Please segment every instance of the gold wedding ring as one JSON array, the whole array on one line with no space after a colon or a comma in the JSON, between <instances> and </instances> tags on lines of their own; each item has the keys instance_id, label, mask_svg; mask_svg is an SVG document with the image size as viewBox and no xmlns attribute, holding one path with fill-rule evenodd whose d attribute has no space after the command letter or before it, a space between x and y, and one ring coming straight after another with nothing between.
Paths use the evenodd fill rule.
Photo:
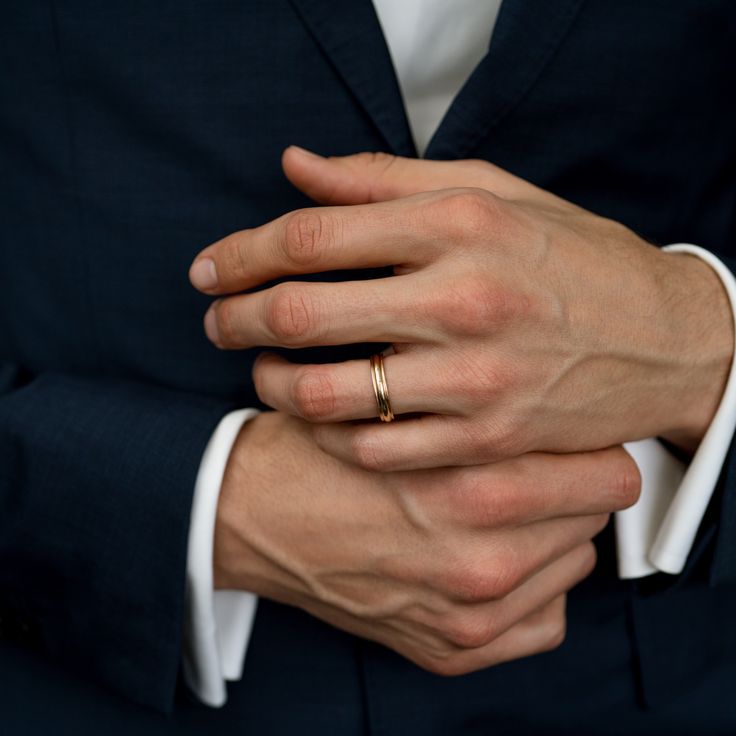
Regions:
<instances>
[{"instance_id":1,"label":"gold wedding ring","mask_svg":"<svg viewBox=\"0 0 736 736\"><path fill-rule=\"evenodd\" d=\"M370 357L371 378L377 405L379 418L384 422L392 422L395 418L390 404L388 388L385 374L383 356L380 352Z\"/></svg>"}]
</instances>

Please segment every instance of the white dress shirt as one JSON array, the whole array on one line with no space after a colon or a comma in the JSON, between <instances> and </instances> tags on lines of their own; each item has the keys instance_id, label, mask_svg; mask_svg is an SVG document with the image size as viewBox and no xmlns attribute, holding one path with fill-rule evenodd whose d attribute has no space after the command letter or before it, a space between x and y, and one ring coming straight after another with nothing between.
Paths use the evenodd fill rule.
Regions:
<instances>
[{"instance_id":1,"label":"white dress shirt","mask_svg":"<svg viewBox=\"0 0 736 736\"><path fill-rule=\"evenodd\" d=\"M681 572L721 470L736 424L736 366L732 370L721 404L707 433L687 469L654 439L625 444L642 474L642 499L632 508L615 515L619 576L630 579L661 571L675 574ZM187 608L184 649L184 675L190 687L204 703L216 707L226 702L225 680L240 679L258 599L252 594L240 591L213 591L212 553L216 510L221 482L231 447L243 423L257 414L257 410L247 409L227 415L219 424L203 455L195 489L187 568ZM421 156L460 88L486 53L502 0L373 0L389 48L417 149ZM736 282L728 269L709 252L685 244L667 248L702 258L712 266L723 282L736 317Z\"/></svg>"}]
</instances>

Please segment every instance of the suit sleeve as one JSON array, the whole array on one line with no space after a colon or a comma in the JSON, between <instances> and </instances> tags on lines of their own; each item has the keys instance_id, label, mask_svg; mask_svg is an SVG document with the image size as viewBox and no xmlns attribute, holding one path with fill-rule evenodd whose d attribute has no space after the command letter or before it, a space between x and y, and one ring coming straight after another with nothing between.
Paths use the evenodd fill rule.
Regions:
<instances>
[{"instance_id":1,"label":"suit sleeve","mask_svg":"<svg viewBox=\"0 0 736 736\"><path fill-rule=\"evenodd\" d=\"M0 366L0 605L37 632L41 647L64 664L136 701L166 711L171 709L180 662L188 535L193 489L202 454L218 421L234 407L225 401L120 380L49 374L28 378L13 366Z\"/></svg>"},{"instance_id":2,"label":"suit sleeve","mask_svg":"<svg viewBox=\"0 0 736 736\"><path fill-rule=\"evenodd\" d=\"M714 546L713 560L710 570L710 582L714 585L736 585L736 444L732 438L729 450L720 476L714 505L716 510L710 522L703 525L703 535L709 534L715 539ZM728 257L716 252L716 254L731 271L736 276L736 258Z\"/></svg>"}]
</instances>

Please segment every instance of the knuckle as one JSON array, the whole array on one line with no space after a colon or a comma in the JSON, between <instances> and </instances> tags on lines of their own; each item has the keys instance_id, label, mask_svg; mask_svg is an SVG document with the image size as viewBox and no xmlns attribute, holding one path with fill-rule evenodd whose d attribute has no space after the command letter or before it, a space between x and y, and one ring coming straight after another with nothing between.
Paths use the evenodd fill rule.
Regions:
<instances>
[{"instance_id":1,"label":"knuckle","mask_svg":"<svg viewBox=\"0 0 736 736\"><path fill-rule=\"evenodd\" d=\"M475 649L485 646L495 638L495 628L491 619L487 616L481 615L476 612L463 612L448 623L443 630L443 638L454 646L463 649Z\"/></svg>"},{"instance_id":2,"label":"knuckle","mask_svg":"<svg viewBox=\"0 0 736 736\"><path fill-rule=\"evenodd\" d=\"M501 360L490 360L466 354L457 356L448 368L447 384L453 386L453 390L467 402L474 406L482 406L515 388L518 381L518 370L514 371L510 365Z\"/></svg>"},{"instance_id":3,"label":"knuckle","mask_svg":"<svg viewBox=\"0 0 736 736\"><path fill-rule=\"evenodd\" d=\"M329 244L332 231L329 218L315 209L302 209L286 215L283 231L282 249L287 260L297 267L311 265L318 259L323 249Z\"/></svg>"},{"instance_id":4,"label":"knuckle","mask_svg":"<svg viewBox=\"0 0 736 736\"><path fill-rule=\"evenodd\" d=\"M495 448L490 448L490 443L494 440L494 435L488 433L486 428L482 423L470 421L466 421L458 427L459 440L462 440L462 445L474 456L481 460L486 460L489 453L489 448L492 456L496 454Z\"/></svg>"},{"instance_id":5,"label":"knuckle","mask_svg":"<svg viewBox=\"0 0 736 736\"><path fill-rule=\"evenodd\" d=\"M495 462L519 456L529 451L533 437L518 420L506 418L500 414L483 420L464 421L456 425L455 430L456 434L468 456L473 458L474 464Z\"/></svg>"},{"instance_id":6,"label":"knuckle","mask_svg":"<svg viewBox=\"0 0 736 736\"><path fill-rule=\"evenodd\" d=\"M248 267L246 263L245 250L245 242L243 237L244 232L234 234L225 239L222 243L223 247L219 254L221 259L218 265L218 273L220 272L224 275L228 275L232 278L237 278L248 273Z\"/></svg>"},{"instance_id":7,"label":"knuckle","mask_svg":"<svg viewBox=\"0 0 736 736\"><path fill-rule=\"evenodd\" d=\"M293 402L299 415L303 418L310 421L323 421L329 418L334 414L336 406L336 398L333 384L329 376L322 369L307 368L300 370L293 387Z\"/></svg>"},{"instance_id":8,"label":"knuckle","mask_svg":"<svg viewBox=\"0 0 736 736\"><path fill-rule=\"evenodd\" d=\"M215 316L220 342L226 346L235 346L239 344L238 336L239 330L238 325L239 325L237 304L231 299L225 299L218 302L215 312Z\"/></svg>"},{"instance_id":9,"label":"knuckle","mask_svg":"<svg viewBox=\"0 0 736 736\"><path fill-rule=\"evenodd\" d=\"M373 472L386 472L391 470L391 460L388 456L384 446L380 445L373 436L359 433L352 437L350 444L350 455L357 466L365 470Z\"/></svg>"},{"instance_id":10,"label":"knuckle","mask_svg":"<svg viewBox=\"0 0 736 736\"><path fill-rule=\"evenodd\" d=\"M475 567L469 566L465 569L455 570L451 573L451 579L447 582L446 586L453 597L467 603L479 603L491 599L495 596L494 580Z\"/></svg>"},{"instance_id":11,"label":"knuckle","mask_svg":"<svg viewBox=\"0 0 736 736\"><path fill-rule=\"evenodd\" d=\"M583 579L591 573L597 564L597 548L593 542L585 543L581 551L580 570L580 579Z\"/></svg>"},{"instance_id":12,"label":"knuckle","mask_svg":"<svg viewBox=\"0 0 736 736\"><path fill-rule=\"evenodd\" d=\"M394 165L398 160L395 155L383 151L379 152L362 152L354 156L353 160L361 166L375 170L378 175L383 175L385 171Z\"/></svg>"},{"instance_id":13,"label":"knuckle","mask_svg":"<svg viewBox=\"0 0 736 736\"><path fill-rule=\"evenodd\" d=\"M265 315L265 325L277 342L286 346L301 346L314 334L316 322L316 312L314 304L306 289L292 284L281 284L272 288L266 302Z\"/></svg>"},{"instance_id":14,"label":"knuckle","mask_svg":"<svg viewBox=\"0 0 736 736\"><path fill-rule=\"evenodd\" d=\"M444 575L440 585L454 598L466 603L479 603L501 599L505 597L516 588L521 577L516 556L508 551L496 554L492 563L481 565L476 563L460 565L451 565Z\"/></svg>"},{"instance_id":15,"label":"knuckle","mask_svg":"<svg viewBox=\"0 0 736 736\"><path fill-rule=\"evenodd\" d=\"M464 159L463 162L467 168L477 170L483 172L493 171L497 167L495 167L487 161L483 159Z\"/></svg>"},{"instance_id":16,"label":"knuckle","mask_svg":"<svg viewBox=\"0 0 736 736\"><path fill-rule=\"evenodd\" d=\"M506 458L515 457L524 454L528 449L529 438L524 431L519 420L499 417L491 428L485 433L485 447L491 448L496 458Z\"/></svg>"},{"instance_id":17,"label":"knuckle","mask_svg":"<svg viewBox=\"0 0 736 736\"><path fill-rule=\"evenodd\" d=\"M522 567L516 555L507 552L495 564L490 575L488 585L488 591L491 595L491 600L499 600L506 597L517 588L523 577Z\"/></svg>"},{"instance_id":18,"label":"knuckle","mask_svg":"<svg viewBox=\"0 0 736 736\"><path fill-rule=\"evenodd\" d=\"M395 163L397 159L395 155L382 151L377 152L366 152L362 155L366 156L370 163L383 169Z\"/></svg>"},{"instance_id":19,"label":"knuckle","mask_svg":"<svg viewBox=\"0 0 736 736\"><path fill-rule=\"evenodd\" d=\"M494 195L485 189L477 188L458 188L450 192L444 197L442 205L446 222L451 222L453 228L459 228L462 234L472 234L486 233L495 213L498 209L498 200Z\"/></svg>"},{"instance_id":20,"label":"knuckle","mask_svg":"<svg viewBox=\"0 0 736 736\"><path fill-rule=\"evenodd\" d=\"M449 282L440 299L437 294L433 295L432 308L445 329L457 334L470 336L482 334L490 328L493 320L495 296L491 288L478 276L462 279L461 283Z\"/></svg>"},{"instance_id":21,"label":"knuckle","mask_svg":"<svg viewBox=\"0 0 736 736\"><path fill-rule=\"evenodd\" d=\"M384 152L363 152L354 156L354 161L359 164L362 169L369 171L372 178L372 185L376 185L386 180L396 167L401 160L397 156ZM372 200L378 199L372 191L369 198Z\"/></svg>"},{"instance_id":22,"label":"knuckle","mask_svg":"<svg viewBox=\"0 0 736 736\"><path fill-rule=\"evenodd\" d=\"M513 289L481 274L476 274L462 279L457 283L450 283L441 298L434 297L432 306L445 329L457 334L471 336L482 335L492 331L496 333L501 328L524 319L536 312L531 296L519 289Z\"/></svg>"},{"instance_id":23,"label":"knuckle","mask_svg":"<svg viewBox=\"0 0 736 736\"><path fill-rule=\"evenodd\" d=\"M612 475L613 488L612 489L616 510L624 509L633 505L638 501L641 490L641 476L638 468L635 462L623 449L621 453L623 456L620 469Z\"/></svg>"},{"instance_id":24,"label":"knuckle","mask_svg":"<svg viewBox=\"0 0 736 736\"><path fill-rule=\"evenodd\" d=\"M403 159L392 154L384 152L362 152L350 157L346 160L350 167L356 166L355 173L359 173L359 177L363 182L364 199L368 202L380 201L387 198L386 191L392 189L392 178L395 174L395 169L403 167Z\"/></svg>"},{"instance_id":25,"label":"knuckle","mask_svg":"<svg viewBox=\"0 0 736 736\"><path fill-rule=\"evenodd\" d=\"M511 544L499 544L492 561L488 566L487 574L488 578L489 591L492 595L492 599L497 600L503 599L516 589L525 578L526 566L522 555L518 549Z\"/></svg>"},{"instance_id":26,"label":"knuckle","mask_svg":"<svg viewBox=\"0 0 736 736\"><path fill-rule=\"evenodd\" d=\"M380 167L389 163L394 158L394 155L383 151L361 151L350 156L349 160L363 167L377 166ZM336 159L336 157L329 157L332 159Z\"/></svg>"},{"instance_id":27,"label":"knuckle","mask_svg":"<svg viewBox=\"0 0 736 736\"><path fill-rule=\"evenodd\" d=\"M461 479L454 490L457 502L460 507L464 520L471 525L487 528L493 528L501 526L507 522L511 511L513 514L513 502L515 494L510 482L496 478L491 482L476 473L472 470L468 470L465 478Z\"/></svg>"},{"instance_id":28,"label":"knuckle","mask_svg":"<svg viewBox=\"0 0 736 736\"><path fill-rule=\"evenodd\" d=\"M564 642L566 638L567 628L567 622L566 617L563 613L553 619L547 626L547 631L545 639L545 643L541 646L541 651L551 651L560 647Z\"/></svg>"}]
</instances>

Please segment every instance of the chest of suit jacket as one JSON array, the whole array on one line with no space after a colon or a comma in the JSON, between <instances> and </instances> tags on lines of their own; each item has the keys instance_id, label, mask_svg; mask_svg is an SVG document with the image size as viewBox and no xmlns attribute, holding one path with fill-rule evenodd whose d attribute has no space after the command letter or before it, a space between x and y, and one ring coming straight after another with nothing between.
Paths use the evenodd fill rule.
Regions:
<instances>
[{"instance_id":1,"label":"chest of suit jacket","mask_svg":"<svg viewBox=\"0 0 736 736\"><path fill-rule=\"evenodd\" d=\"M189 287L185 272L200 247L234 230L254 226L308 202L286 182L278 166L282 149L293 142L329 155L381 149L412 156L412 144L386 47L369 1L272 0L207 3L93 2L89 0L30 1L5 8L0 43L11 59L26 58L0 78L0 167L15 174L0 181L0 213L4 230L0 259L5 285L0 294L0 352L31 370L100 371L253 401L248 371L254 352L222 354L203 338L200 319L208 302ZM658 241L688 240L725 253L734 241L736 111L735 4L694 0L640 2L505 0L489 52L458 97L426 152L432 158L483 157ZM346 348L327 351L325 358L355 352Z\"/></svg>"}]
</instances>

